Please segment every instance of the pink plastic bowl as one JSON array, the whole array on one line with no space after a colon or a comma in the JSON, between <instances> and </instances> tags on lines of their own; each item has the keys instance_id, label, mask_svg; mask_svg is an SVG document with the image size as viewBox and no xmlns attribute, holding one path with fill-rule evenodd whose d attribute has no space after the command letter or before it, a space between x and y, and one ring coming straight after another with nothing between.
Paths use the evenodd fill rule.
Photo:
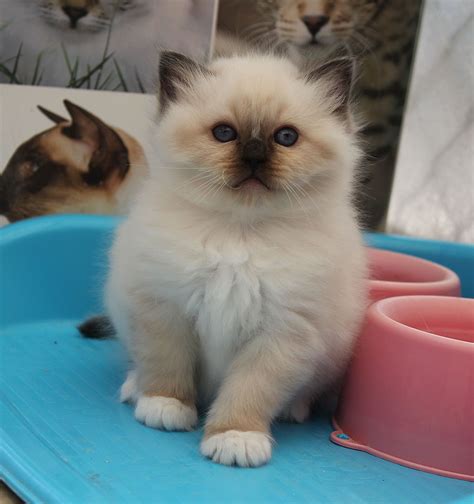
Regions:
<instances>
[{"instance_id":1,"label":"pink plastic bowl","mask_svg":"<svg viewBox=\"0 0 474 504\"><path fill-rule=\"evenodd\" d=\"M385 299L374 304L370 308L350 366L334 423L336 431L332 433L331 440L340 445L364 451L394 462L414 468L442 475L474 481L474 299L428 296L412 296Z\"/></svg>"},{"instance_id":2,"label":"pink plastic bowl","mask_svg":"<svg viewBox=\"0 0 474 504\"><path fill-rule=\"evenodd\" d=\"M376 301L384 298L405 295L427 295L460 296L460 282L458 276L452 271L438 264L412 256L388 251L368 248L368 257L370 269L369 293L371 301Z\"/></svg>"}]
</instances>

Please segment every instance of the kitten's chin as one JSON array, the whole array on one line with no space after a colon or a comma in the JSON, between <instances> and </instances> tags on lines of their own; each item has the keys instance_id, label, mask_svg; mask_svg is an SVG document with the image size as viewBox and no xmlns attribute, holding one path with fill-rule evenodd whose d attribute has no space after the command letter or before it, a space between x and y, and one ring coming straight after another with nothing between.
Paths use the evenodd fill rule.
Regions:
<instances>
[{"instance_id":1,"label":"kitten's chin","mask_svg":"<svg viewBox=\"0 0 474 504\"><path fill-rule=\"evenodd\" d=\"M249 177L245 179L232 186L232 189L237 191L244 192L251 192L249 193L256 192L264 191L267 192L272 190L267 183L257 177Z\"/></svg>"}]
</instances>

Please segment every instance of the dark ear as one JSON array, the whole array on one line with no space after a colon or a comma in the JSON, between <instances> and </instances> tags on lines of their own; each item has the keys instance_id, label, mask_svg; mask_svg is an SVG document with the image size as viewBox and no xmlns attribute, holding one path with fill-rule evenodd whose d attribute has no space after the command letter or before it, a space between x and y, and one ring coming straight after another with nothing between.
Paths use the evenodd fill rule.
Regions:
<instances>
[{"instance_id":1,"label":"dark ear","mask_svg":"<svg viewBox=\"0 0 474 504\"><path fill-rule=\"evenodd\" d=\"M307 82L326 82L328 93L335 99L337 106L334 112L346 116L348 112L348 106L350 100L355 71L355 65L352 59L346 58L340 58L326 63L315 69L309 72L306 76Z\"/></svg>"},{"instance_id":2,"label":"dark ear","mask_svg":"<svg viewBox=\"0 0 474 504\"><path fill-rule=\"evenodd\" d=\"M160 56L159 65L159 98L160 110L164 111L170 103L178 100L180 93L186 89L191 87L194 80L198 75L208 73L207 69L189 58L179 53L170 51L163 51Z\"/></svg>"},{"instance_id":3,"label":"dark ear","mask_svg":"<svg viewBox=\"0 0 474 504\"><path fill-rule=\"evenodd\" d=\"M95 148L97 148L101 140L101 130L111 129L97 117L81 107L73 103L68 100L64 100L64 104L70 115L71 119L71 125L62 130L63 134L73 139L84 141Z\"/></svg>"},{"instance_id":4,"label":"dark ear","mask_svg":"<svg viewBox=\"0 0 474 504\"><path fill-rule=\"evenodd\" d=\"M55 123L58 124L62 122L67 122L68 120L50 111L39 105L36 107L48 118Z\"/></svg>"},{"instance_id":5,"label":"dark ear","mask_svg":"<svg viewBox=\"0 0 474 504\"><path fill-rule=\"evenodd\" d=\"M64 100L64 104L70 114L72 121L70 126L63 128L63 134L73 139L84 142L92 149L92 154L88 172L83 175L85 180L88 184L93 186L102 185L110 178L115 175L121 179L124 178L129 168L129 163L128 150L123 141L113 128L107 125L97 117L86 110L78 106L67 100Z\"/></svg>"}]
</instances>

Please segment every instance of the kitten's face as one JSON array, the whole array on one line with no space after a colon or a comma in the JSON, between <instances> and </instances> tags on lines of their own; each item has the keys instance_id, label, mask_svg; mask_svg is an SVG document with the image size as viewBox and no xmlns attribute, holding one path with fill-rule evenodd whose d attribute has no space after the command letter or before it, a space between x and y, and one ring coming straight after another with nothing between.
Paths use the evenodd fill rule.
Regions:
<instances>
[{"instance_id":1,"label":"kitten's face","mask_svg":"<svg viewBox=\"0 0 474 504\"><path fill-rule=\"evenodd\" d=\"M199 69L183 60L169 63L176 74L163 78L166 68L161 70L163 116L159 128L159 142L166 174L174 176L174 187L181 195L198 203L218 209L233 207L286 207L316 198L329 181L350 176L351 162L355 152L346 108L351 68L329 64L309 77L301 74L290 62L272 57L255 57L223 59L214 62L206 69ZM178 87L166 87L168 78L175 79Z\"/></svg>"},{"instance_id":2,"label":"kitten's face","mask_svg":"<svg viewBox=\"0 0 474 504\"><path fill-rule=\"evenodd\" d=\"M93 33L102 31L108 29L112 20L117 23L124 14L136 16L142 16L148 12L148 2L144 0L36 0L36 2L41 18L49 24L62 30Z\"/></svg>"},{"instance_id":3,"label":"kitten's face","mask_svg":"<svg viewBox=\"0 0 474 504\"><path fill-rule=\"evenodd\" d=\"M327 48L348 41L352 38L358 39L360 35L359 31L371 20L379 8L380 0L275 0L266 4L273 5L275 20L275 31L278 41L294 45L298 47L318 47Z\"/></svg>"}]
</instances>

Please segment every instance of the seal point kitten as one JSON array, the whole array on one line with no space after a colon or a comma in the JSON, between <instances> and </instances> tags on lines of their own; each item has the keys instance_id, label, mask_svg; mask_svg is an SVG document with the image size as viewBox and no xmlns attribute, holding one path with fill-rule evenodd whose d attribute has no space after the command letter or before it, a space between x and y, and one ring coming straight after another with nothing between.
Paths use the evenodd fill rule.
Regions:
<instances>
[{"instance_id":1,"label":"seal point kitten","mask_svg":"<svg viewBox=\"0 0 474 504\"><path fill-rule=\"evenodd\" d=\"M120 227L111 254L111 267L107 289L107 306L114 328L129 350L133 366L121 390L121 400L134 402L136 419L150 427L168 430L192 430L198 422L196 405L208 407L201 453L219 464L259 467L270 459L272 450L271 421L280 417L300 422L307 418L312 401L342 376L366 304L364 248L350 201L354 167L360 158L348 107L353 63L340 59L303 73L287 59L267 54L217 59L205 67L177 53L163 52L160 62L159 118L153 136L155 148L150 158L151 174L127 220Z\"/></svg>"}]
</instances>

